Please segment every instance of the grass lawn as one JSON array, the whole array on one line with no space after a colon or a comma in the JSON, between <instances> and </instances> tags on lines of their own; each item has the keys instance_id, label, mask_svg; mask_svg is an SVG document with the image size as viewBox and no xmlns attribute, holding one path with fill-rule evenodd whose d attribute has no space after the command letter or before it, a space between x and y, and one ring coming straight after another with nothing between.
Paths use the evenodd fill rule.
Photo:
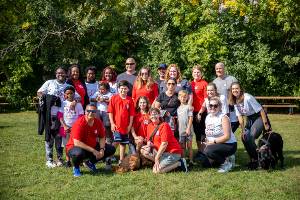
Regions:
<instances>
[{"instance_id":1,"label":"grass lawn","mask_svg":"<svg viewBox=\"0 0 300 200\"><path fill-rule=\"evenodd\" d=\"M22 112L20 113L0 114L0 199L106 199L202 199L270 199L274 200L293 199L300 199L300 115L270 115L273 129L282 134L284 141L285 170L263 171L248 171L244 166L248 160L242 144L239 139L237 157L237 167L231 172L224 174L218 174L216 169L204 169L195 166L189 173L176 172L160 175L154 175L150 169L123 174L104 173L104 169L94 176L88 170L82 167L83 176L79 178L73 178L71 169L62 168L46 169L45 162L44 136L37 136L37 114L33 112ZM96 166L101 169L104 165L100 163Z\"/></svg>"}]
</instances>

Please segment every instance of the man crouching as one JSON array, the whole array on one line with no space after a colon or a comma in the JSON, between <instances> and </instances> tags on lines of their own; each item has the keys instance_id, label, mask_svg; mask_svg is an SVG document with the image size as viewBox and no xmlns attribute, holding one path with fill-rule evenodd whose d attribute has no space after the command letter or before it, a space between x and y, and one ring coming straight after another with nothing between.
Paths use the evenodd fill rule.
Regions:
<instances>
[{"instance_id":1,"label":"man crouching","mask_svg":"<svg viewBox=\"0 0 300 200\"><path fill-rule=\"evenodd\" d=\"M95 164L98 161L103 160L108 157L113 155L115 152L115 148L111 145L105 143L105 129L100 119L95 118L97 109L94 105L86 105L85 115L79 118L74 124L71 130L70 138L66 146L67 153L69 156L73 164L73 176L77 177L81 176L80 168L79 166L84 160L88 159L85 163L86 167L93 172L97 172ZM97 142L97 138L99 138L99 142Z\"/></svg>"}]
</instances>

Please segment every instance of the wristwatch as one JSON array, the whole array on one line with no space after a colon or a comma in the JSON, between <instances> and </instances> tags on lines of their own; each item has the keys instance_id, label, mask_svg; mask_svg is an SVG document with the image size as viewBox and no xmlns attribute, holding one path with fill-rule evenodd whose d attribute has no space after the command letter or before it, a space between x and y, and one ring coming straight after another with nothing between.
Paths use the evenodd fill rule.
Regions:
<instances>
[{"instance_id":1,"label":"wristwatch","mask_svg":"<svg viewBox=\"0 0 300 200\"><path fill-rule=\"evenodd\" d=\"M216 139L214 139L214 144L217 144Z\"/></svg>"}]
</instances>

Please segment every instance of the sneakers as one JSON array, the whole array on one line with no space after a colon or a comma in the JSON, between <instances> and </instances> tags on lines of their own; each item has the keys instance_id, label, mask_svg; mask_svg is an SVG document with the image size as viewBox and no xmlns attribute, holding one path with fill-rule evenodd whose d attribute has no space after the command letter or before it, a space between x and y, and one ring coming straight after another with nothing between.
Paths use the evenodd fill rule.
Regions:
<instances>
[{"instance_id":1,"label":"sneakers","mask_svg":"<svg viewBox=\"0 0 300 200\"><path fill-rule=\"evenodd\" d=\"M63 160L59 160L57 161L56 162L56 166L58 167L62 167L64 165Z\"/></svg>"},{"instance_id":2,"label":"sneakers","mask_svg":"<svg viewBox=\"0 0 300 200\"><path fill-rule=\"evenodd\" d=\"M188 172L187 163L185 159L186 158L182 158L179 160L181 164L180 167L182 170L182 171L187 172Z\"/></svg>"},{"instance_id":3,"label":"sneakers","mask_svg":"<svg viewBox=\"0 0 300 200\"><path fill-rule=\"evenodd\" d=\"M48 168L52 168L56 167L56 164L52 161L48 160L46 163L46 165Z\"/></svg>"},{"instance_id":4,"label":"sneakers","mask_svg":"<svg viewBox=\"0 0 300 200\"><path fill-rule=\"evenodd\" d=\"M73 176L76 177L80 177L81 175L80 168L78 167L73 167Z\"/></svg>"},{"instance_id":5,"label":"sneakers","mask_svg":"<svg viewBox=\"0 0 300 200\"><path fill-rule=\"evenodd\" d=\"M85 162L84 163L85 167L86 167L92 172L96 173L97 171L95 164L94 164L89 160Z\"/></svg>"},{"instance_id":6,"label":"sneakers","mask_svg":"<svg viewBox=\"0 0 300 200\"><path fill-rule=\"evenodd\" d=\"M232 168L232 163L228 160L226 159L225 161L220 167L218 171L220 173L225 173L231 170Z\"/></svg>"},{"instance_id":7,"label":"sneakers","mask_svg":"<svg viewBox=\"0 0 300 200\"><path fill-rule=\"evenodd\" d=\"M228 158L232 165L232 168L236 167L235 166L235 155L234 154L228 157Z\"/></svg>"}]
</instances>

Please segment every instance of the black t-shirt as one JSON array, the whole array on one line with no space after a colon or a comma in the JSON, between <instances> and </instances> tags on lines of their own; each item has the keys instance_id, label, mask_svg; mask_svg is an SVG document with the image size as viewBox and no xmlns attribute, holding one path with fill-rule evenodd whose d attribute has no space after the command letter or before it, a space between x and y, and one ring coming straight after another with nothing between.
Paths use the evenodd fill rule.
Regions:
<instances>
[{"instance_id":1,"label":"black t-shirt","mask_svg":"<svg viewBox=\"0 0 300 200\"><path fill-rule=\"evenodd\" d=\"M177 109L180 105L180 100L179 102L178 97L177 93L176 93L170 97L166 95L166 94L164 91L162 94L161 92L157 98L157 101L160 103L161 109L166 110L172 115L170 116L177 116Z\"/></svg>"}]
</instances>

